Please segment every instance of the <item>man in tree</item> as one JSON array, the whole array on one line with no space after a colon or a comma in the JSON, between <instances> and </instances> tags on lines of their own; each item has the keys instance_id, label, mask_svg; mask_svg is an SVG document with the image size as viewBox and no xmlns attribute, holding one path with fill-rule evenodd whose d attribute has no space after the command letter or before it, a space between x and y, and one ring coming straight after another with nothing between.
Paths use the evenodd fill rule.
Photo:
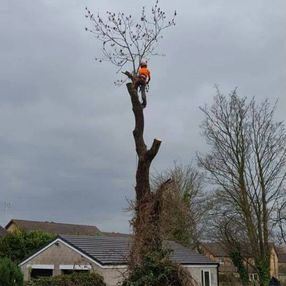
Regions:
<instances>
[{"instance_id":1,"label":"man in tree","mask_svg":"<svg viewBox=\"0 0 286 286\"><path fill-rule=\"evenodd\" d=\"M140 86L140 90L142 99L142 107L145 108L147 103L146 94L146 85L148 85L151 79L151 75L150 71L147 66L147 62L143 60L142 59L138 72L138 76L135 81L135 85L136 91Z\"/></svg>"},{"instance_id":2,"label":"man in tree","mask_svg":"<svg viewBox=\"0 0 286 286\"><path fill-rule=\"evenodd\" d=\"M147 285L158 286L165 285L190 286L194 285L193 280L189 272L182 269L176 264L173 264L169 257L169 252L164 248L159 225L160 211L160 196L169 186L169 180L163 183L155 193L151 191L149 174L151 164L158 152L161 144L161 140L155 138L149 149L144 139L144 116L143 109L146 105L146 96L144 101L144 94L142 94L143 104L140 102L137 90L139 83L137 80L139 69L146 77L143 86L145 87L150 80L150 72L147 68L147 65L140 66L142 59L147 58L151 55L155 55L159 39L162 39L162 32L166 29L175 25L175 21L176 11L172 18L168 21L166 14L158 5L158 0L157 0L151 10L151 17L148 17L143 6L139 21L134 21L132 15L124 14L123 12L115 13L108 11L103 19L98 13L96 17L86 7L87 13L86 17L90 19L93 27L85 29L94 35L102 44L102 58L95 58L100 62L107 60L119 68L120 72L126 64L132 64L132 72L127 71L123 72L131 81L126 84L127 89L129 94L135 119L135 126L133 132L136 153L138 157L135 188L136 198L134 204L134 219L131 221L134 232L132 244L130 248L128 268L128 277L124 281L122 285L127 286L134 285L143 286ZM157 269L154 273L153 269Z\"/></svg>"}]
</instances>

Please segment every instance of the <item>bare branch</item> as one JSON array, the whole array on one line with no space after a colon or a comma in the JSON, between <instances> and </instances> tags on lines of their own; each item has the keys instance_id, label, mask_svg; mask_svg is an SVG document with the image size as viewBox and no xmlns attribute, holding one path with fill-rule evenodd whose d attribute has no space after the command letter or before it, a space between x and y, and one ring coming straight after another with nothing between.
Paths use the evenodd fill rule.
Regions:
<instances>
[{"instance_id":1,"label":"bare branch","mask_svg":"<svg viewBox=\"0 0 286 286\"><path fill-rule=\"evenodd\" d=\"M276 215L277 206L284 205L286 198L285 189L286 167L286 137L284 124L280 122L274 122L273 118L276 104L272 107L267 100L258 105L253 98L248 104L246 98L240 98L234 90L228 97L221 94L217 88L218 93L211 107L206 106L201 109L205 116L202 126L204 134L212 150L205 156L199 156L199 161L208 173L210 182L218 187L216 192L219 197L217 211L223 221L228 218L227 224L229 235L233 232L235 226L231 224L235 217L235 223L240 222L240 230L235 228L234 237L240 244L241 242L237 235L238 231L242 231L244 239L251 246L252 256L256 262L264 265L268 270L269 264L269 241L271 222ZM269 274L261 272L261 265L255 265L261 279ZM281 214L277 221L281 220Z\"/></svg>"},{"instance_id":2,"label":"bare branch","mask_svg":"<svg viewBox=\"0 0 286 286\"><path fill-rule=\"evenodd\" d=\"M150 16L148 16L144 7L142 9L140 19L134 20L132 16L120 12L116 14L108 11L106 13L106 17L96 16L86 7L86 18L90 19L91 26L90 28L86 28L86 30L93 34L98 40L102 42L102 57L96 57L101 62L107 60L121 69L130 62L132 66L132 73L136 74L140 62L143 58L148 60L149 56L159 55L160 54L154 51L157 49L159 41L162 37L162 32L168 28L175 25L175 21L176 13L168 20L165 12L159 7L157 1L151 10Z\"/></svg>"}]
</instances>

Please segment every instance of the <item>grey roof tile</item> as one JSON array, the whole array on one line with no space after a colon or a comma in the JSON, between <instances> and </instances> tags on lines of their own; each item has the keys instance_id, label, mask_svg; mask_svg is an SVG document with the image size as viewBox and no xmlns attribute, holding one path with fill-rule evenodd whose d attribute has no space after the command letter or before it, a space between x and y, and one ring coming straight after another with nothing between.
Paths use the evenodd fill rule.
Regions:
<instances>
[{"instance_id":1,"label":"grey roof tile","mask_svg":"<svg viewBox=\"0 0 286 286\"><path fill-rule=\"evenodd\" d=\"M131 242L131 237L123 237L93 236L82 236L64 235L59 236L65 241L84 253L101 264L103 265L126 264L130 246L132 241ZM206 257L179 244L171 241L165 241L165 245L172 250L171 257L172 261L182 264L217 264Z\"/></svg>"}]
</instances>

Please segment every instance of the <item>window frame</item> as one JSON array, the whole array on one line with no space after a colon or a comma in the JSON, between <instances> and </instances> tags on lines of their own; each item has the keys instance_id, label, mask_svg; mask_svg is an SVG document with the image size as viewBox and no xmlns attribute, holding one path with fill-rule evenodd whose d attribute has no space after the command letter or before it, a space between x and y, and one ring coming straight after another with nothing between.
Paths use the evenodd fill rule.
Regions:
<instances>
[{"instance_id":1,"label":"window frame","mask_svg":"<svg viewBox=\"0 0 286 286\"><path fill-rule=\"evenodd\" d=\"M32 268L30 274L30 279L38 279L44 277L53 277L54 275L54 269L48 268Z\"/></svg>"},{"instance_id":2,"label":"window frame","mask_svg":"<svg viewBox=\"0 0 286 286\"><path fill-rule=\"evenodd\" d=\"M212 286L211 271L208 269L202 269L201 274L202 282L202 286ZM209 277L209 285L206 285L205 273L208 273Z\"/></svg>"}]
</instances>

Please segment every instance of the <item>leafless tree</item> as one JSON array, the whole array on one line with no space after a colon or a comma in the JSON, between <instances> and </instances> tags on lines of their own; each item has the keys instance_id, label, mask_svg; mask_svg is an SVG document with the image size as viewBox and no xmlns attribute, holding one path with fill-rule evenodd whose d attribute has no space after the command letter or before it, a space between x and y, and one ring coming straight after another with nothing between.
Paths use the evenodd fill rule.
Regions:
<instances>
[{"instance_id":1,"label":"leafless tree","mask_svg":"<svg viewBox=\"0 0 286 286\"><path fill-rule=\"evenodd\" d=\"M133 111L135 119L135 126L133 134L138 162L136 174L136 183L135 190L136 194L135 211L135 216L133 220L134 235L131 261L131 265L135 266L139 264L148 250L157 244L155 237L157 232L148 230L154 229L154 224L157 216L152 209L150 211L150 203L155 200L150 188L149 171L151 163L159 151L161 140L155 138L150 148L147 147L144 138L144 115L142 106L140 102L135 84L137 71L141 60L150 58L151 56L158 55L157 50L159 42L162 37L162 32L168 28L175 25L174 18L176 14L168 20L165 12L161 10L157 0L152 8L150 17L143 6L141 16L137 22L131 15L127 15L121 12L117 13L107 12L105 17L98 15L94 15L88 8L86 17L90 19L91 27L85 29L94 35L102 44L102 56L95 57L99 62L108 61L115 65L120 72L125 67L131 70L123 72L132 81L127 84L127 89L130 96ZM165 190L165 184L161 188ZM156 208L156 204L152 206Z\"/></svg>"},{"instance_id":2,"label":"leafless tree","mask_svg":"<svg viewBox=\"0 0 286 286\"><path fill-rule=\"evenodd\" d=\"M255 268L252 255L252 251L248 238L244 223L241 219L241 217L234 212L224 209L223 213L218 213L212 220L212 230L211 232L213 240L219 243L221 248L222 248L231 260L233 264L236 268L239 274L242 285L250 285L249 276L249 272L253 272ZM217 203L223 205L221 201Z\"/></svg>"},{"instance_id":3,"label":"leafless tree","mask_svg":"<svg viewBox=\"0 0 286 286\"><path fill-rule=\"evenodd\" d=\"M277 242L280 244L286 245L286 202L284 201L283 203L278 206L277 207L277 216L274 218L273 223L273 232L277 234Z\"/></svg>"},{"instance_id":4,"label":"leafless tree","mask_svg":"<svg viewBox=\"0 0 286 286\"><path fill-rule=\"evenodd\" d=\"M273 106L266 100L258 105L253 98L249 103L246 98L240 98L235 91L228 96L224 96L219 91L211 107L206 106L201 109L205 116L202 126L204 135L211 149L206 156L199 156L199 161L208 173L210 182L218 187L217 194L221 202L221 215L226 213L240 223L241 230L245 232L255 262L255 266L259 276L261 286L266 285L269 277L269 259L270 255L269 242L270 223L275 215L275 209L285 201L284 183L286 174L285 170L286 162L286 136L283 122L274 122L275 105Z\"/></svg>"}]
</instances>

